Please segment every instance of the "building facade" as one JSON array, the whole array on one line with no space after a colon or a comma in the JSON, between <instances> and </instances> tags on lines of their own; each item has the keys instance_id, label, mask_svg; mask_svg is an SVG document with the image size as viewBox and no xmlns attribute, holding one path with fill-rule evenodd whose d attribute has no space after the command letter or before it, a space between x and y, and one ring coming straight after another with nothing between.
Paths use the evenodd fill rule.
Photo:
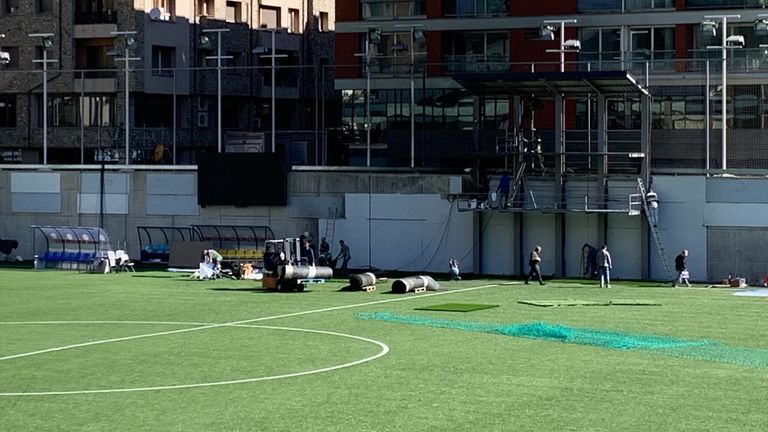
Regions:
<instances>
[{"instance_id":1,"label":"building facade","mask_svg":"<svg viewBox=\"0 0 768 432\"><path fill-rule=\"evenodd\" d=\"M531 2L492 0L417 0L382 2L375 0L341 0L337 2L337 89L343 93L343 118L339 130L341 149L347 149L354 164L366 164L365 152L371 147L373 165L408 166L411 142L415 141L416 166L469 166L480 155L494 154L501 136L521 128L523 109L510 92L475 94L457 76L530 71L559 71L560 23L564 21L564 40L578 41L581 50L569 50L563 55L565 72L627 70L652 94L650 142L654 143L649 165L657 170L702 169L722 167L722 65L727 69L726 124L727 130L727 167L737 169L768 169L764 136L766 101L766 56L765 3L755 0L638 0ZM594 143L596 99L587 94L570 98L565 104L564 133L571 134L569 142ZM615 95L607 99L607 130L611 133L640 131L641 105L636 95ZM556 120L554 96L538 102L533 128L542 139L545 153L555 152L552 134ZM741 46L726 49L727 62L722 62L722 31L728 36L743 35ZM539 29L545 24L554 28L554 37L542 41ZM701 31L706 20L718 27L713 33ZM421 37L411 40L414 29ZM416 127L411 128L411 113Z\"/></svg>"},{"instance_id":2,"label":"building facade","mask_svg":"<svg viewBox=\"0 0 768 432\"><path fill-rule=\"evenodd\" d=\"M199 153L229 146L231 152L269 144L272 130L280 131L280 146L296 149L297 158L309 159L315 147L302 135L297 146L288 131L315 130L320 69L333 61L332 38L334 14L333 1L269 0L257 2L213 0L92 0L73 1L47 0L25 1L5 0L0 1L0 49L8 54L9 62L0 65L0 149L6 162L49 163L80 163L125 162L127 150L130 164L155 163L154 147L161 143L166 150L163 163L194 163ZM42 58L47 58L47 88L43 91ZM28 34L50 34L51 45L43 49L43 37ZM128 113L126 117L126 62L128 69ZM272 125L272 100L279 113ZM47 105L47 127L43 127L43 107Z\"/></svg>"}]
</instances>

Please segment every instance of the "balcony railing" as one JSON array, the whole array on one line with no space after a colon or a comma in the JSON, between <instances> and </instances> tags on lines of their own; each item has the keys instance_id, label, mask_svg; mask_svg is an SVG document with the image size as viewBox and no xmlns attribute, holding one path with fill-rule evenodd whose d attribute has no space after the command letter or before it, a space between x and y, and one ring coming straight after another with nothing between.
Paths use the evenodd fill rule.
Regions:
<instances>
[{"instance_id":1,"label":"balcony railing","mask_svg":"<svg viewBox=\"0 0 768 432\"><path fill-rule=\"evenodd\" d=\"M406 77L410 76L411 69L411 58L407 53L399 56L379 56L371 57L370 62L370 68L372 76L385 77ZM414 74L418 75L422 74L424 70L425 60L423 53L417 53L414 59ZM363 62L363 76L365 73L365 65Z\"/></svg>"},{"instance_id":2,"label":"balcony railing","mask_svg":"<svg viewBox=\"0 0 768 432\"><path fill-rule=\"evenodd\" d=\"M75 13L75 23L80 25L85 24L117 24L117 11L79 11Z\"/></svg>"},{"instance_id":3,"label":"balcony railing","mask_svg":"<svg viewBox=\"0 0 768 432\"><path fill-rule=\"evenodd\" d=\"M485 55L473 54L468 54L464 55L449 55L445 56L446 65L445 70L447 74L469 72L502 72L510 70L510 60L508 55L500 54Z\"/></svg>"}]
</instances>

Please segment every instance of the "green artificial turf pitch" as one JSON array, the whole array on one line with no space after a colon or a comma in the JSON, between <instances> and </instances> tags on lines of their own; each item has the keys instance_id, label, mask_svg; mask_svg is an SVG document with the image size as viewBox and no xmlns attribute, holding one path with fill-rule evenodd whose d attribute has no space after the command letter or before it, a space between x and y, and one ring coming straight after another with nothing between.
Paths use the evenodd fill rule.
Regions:
<instances>
[{"instance_id":1,"label":"green artificial turf pitch","mask_svg":"<svg viewBox=\"0 0 768 432\"><path fill-rule=\"evenodd\" d=\"M446 303L437 305L415 308L415 310L436 311L461 312L467 312L480 310L494 308L500 305L477 304L461 303Z\"/></svg>"},{"instance_id":2,"label":"green artificial turf pitch","mask_svg":"<svg viewBox=\"0 0 768 432\"><path fill-rule=\"evenodd\" d=\"M146 432L299 431L368 432L405 431L766 431L767 369L761 361L768 352L764 299L733 296L729 290L673 289L661 283L612 281L612 290L599 290L592 281L552 280L542 287L501 279L442 281L443 289L414 296L338 291L349 281L335 278L296 294L262 290L258 282L229 280L193 281L186 276L138 268L136 273L100 274L8 268L0 264L0 432L117 431ZM682 347L678 353L562 342L561 337L593 337L582 329L598 329L610 344L615 333L634 337L655 337L662 341L709 341L713 345ZM492 304L501 306L458 316L422 311L425 326L359 318L360 312L414 317L414 308L442 303ZM656 301L664 307L545 308L518 304L518 300L549 298L605 302L618 298ZM560 326L531 338L527 323L549 323ZM718 356L723 347L733 349L733 356ZM459 329L454 321L467 317ZM756 363L741 361L751 356Z\"/></svg>"},{"instance_id":3,"label":"green artificial turf pitch","mask_svg":"<svg viewBox=\"0 0 768 432\"><path fill-rule=\"evenodd\" d=\"M660 306L661 304L651 300L612 300L602 301L576 300L571 299L567 300L521 300L517 303L528 305L544 307L573 306Z\"/></svg>"}]
</instances>

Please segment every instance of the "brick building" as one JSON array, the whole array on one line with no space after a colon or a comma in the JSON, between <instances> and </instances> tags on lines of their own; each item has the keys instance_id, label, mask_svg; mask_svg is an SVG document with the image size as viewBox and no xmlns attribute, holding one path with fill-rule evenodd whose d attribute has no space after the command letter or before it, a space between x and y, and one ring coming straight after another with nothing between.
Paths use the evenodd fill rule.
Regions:
<instances>
[{"instance_id":1,"label":"brick building","mask_svg":"<svg viewBox=\"0 0 768 432\"><path fill-rule=\"evenodd\" d=\"M272 29L275 29L275 104L279 112L275 120L281 146L297 148L289 131L316 129L319 69L333 61L332 34L335 11L331 0L265 0L258 3L233 0L84 0L74 1L42 0L30 1L0 0L0 48L9 54L10 62L0 66L0 149L6 161L43 162L43 92L41 68L42 39L28 34L51 33L52 46L47 49L48 66L47 107L47 163L125 162L125 62L121 60L128 52L129 61L129 150L131 164L152 161L152 151L158 142L171 152L167 159L180 163L195 162L198 153L218 147L218 93L217 55L222 56L221 100L223 145L235 150L240 143L270 142L272 108ZM313 145L296 151L299 157L309 158ZM112 32L135 31L127 48L128 36ZM217 39L222 37L220 54Z\"/></svg>"}]
</instances>

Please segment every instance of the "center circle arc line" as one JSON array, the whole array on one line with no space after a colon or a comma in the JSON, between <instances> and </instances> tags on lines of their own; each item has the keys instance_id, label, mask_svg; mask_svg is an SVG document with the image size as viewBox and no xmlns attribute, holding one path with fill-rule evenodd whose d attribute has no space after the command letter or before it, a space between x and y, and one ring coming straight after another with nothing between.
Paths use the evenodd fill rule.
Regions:
<instances>
[{"instance_id":1,"label":"center circle arc line","mask_svg":"<svg viewBox=\"0 0 768 432\"><path fill-rule=\"evenodd\" d=\"M270 330L279 330L321 334L342 337L359 340L379 346L381 350L372 356L346 363L322 368L277 375L213 382L161 386L126 388L85 390L28 392L0 392L0 396L40 396L120 393L208 387L274 380L317 374L354 366L375 360L389 353L389 347L382 342L360 336L328 331L288 327L245 324L230 324L229 327L237 327L258 328ZM123 322L119 321L82 321L70 322L64 321L46 322L26 322L0 323L0 325L17 324L56 324L60 325L73 324L141 324L154 325L200 325L201 323L132 321Z\"/></svg>"}]
</instances>

